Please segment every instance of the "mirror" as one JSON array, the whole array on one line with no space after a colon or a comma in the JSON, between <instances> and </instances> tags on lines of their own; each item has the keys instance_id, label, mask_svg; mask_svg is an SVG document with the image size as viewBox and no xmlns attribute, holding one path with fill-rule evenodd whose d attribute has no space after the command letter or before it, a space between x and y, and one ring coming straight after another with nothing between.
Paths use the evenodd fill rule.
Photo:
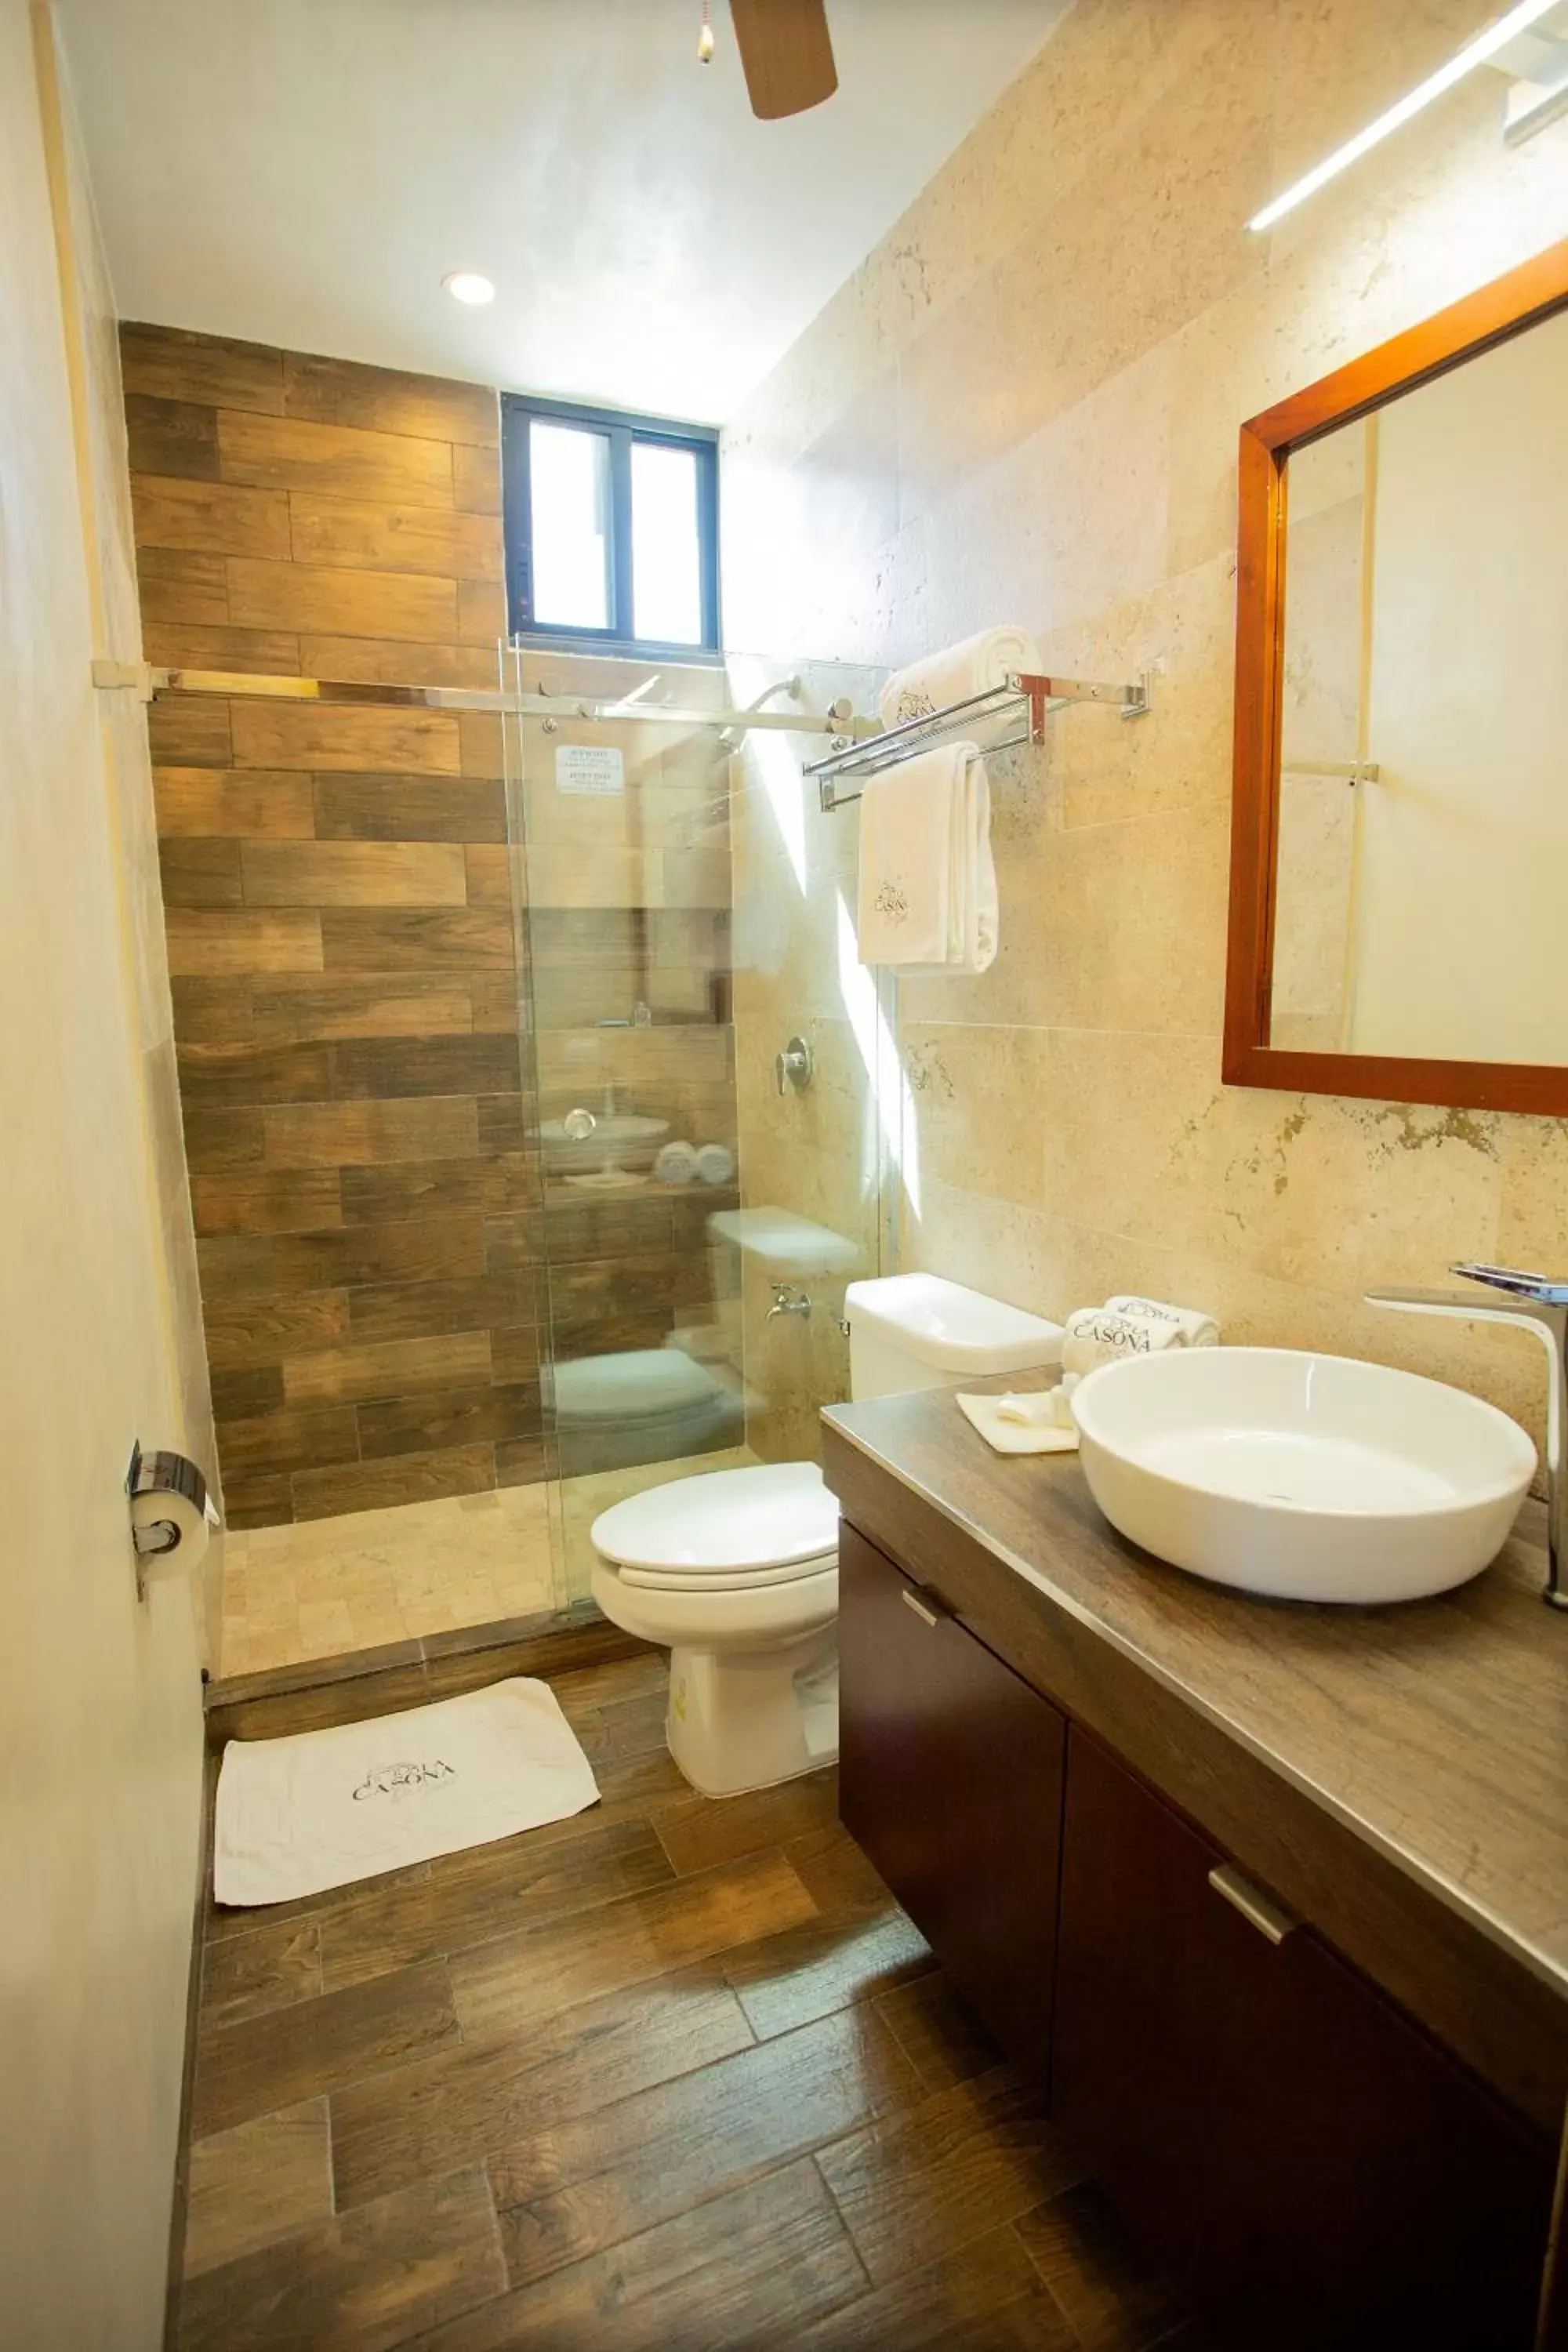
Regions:
<instances>
[{"instance_id":1,"label":"mirror","mask_svg":"<svg viewBox=\"0 0 1568 2352\"><path fill-rule=\"evenodd\" d=\"M1497 1108L1568 1111L1568 247L1560 247L1243 429L1236 801L1226 1076L1236 1082Z\"/></svg>"}]
</instances>

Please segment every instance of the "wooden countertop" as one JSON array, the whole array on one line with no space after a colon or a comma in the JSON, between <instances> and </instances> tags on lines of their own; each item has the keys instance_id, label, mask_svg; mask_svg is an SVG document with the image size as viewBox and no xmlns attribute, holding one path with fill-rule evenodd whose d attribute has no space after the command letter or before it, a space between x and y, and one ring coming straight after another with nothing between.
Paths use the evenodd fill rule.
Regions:
<instances>
[{"instance_id":1,"label":"wooden countertop","mask_svg":"<svg viewBox=\"0 0 1568 2352\"><path fill-rule=\"evenodd\" d=\"M1102 1661L1118 1653L1565 2000L1568 1997L1568 1617L1542 1604L1542 1509L1530 1504L1500 1560L1480 1578L1441 1599L1364 1611L1242 1596L1161 1564L1116 1534L1091 1499L1077 1455L1003 1457L994 1454L957 1411L949 1391L930 1391L836 1407L826 1412L827 1476L858 1524L890 1478L959 1533L955 1559L979 1547L1016 1574L1043 1620L1059 1612L1096 1637ZM1080 1684L1093 1693L1094 1656L1057 1614L1055 1635ZM889 1496L881 1527L862 1529L889 1549L918 1523ZM992 1590L992 1614L1013 1604ZM1032 1628L1015 1618L1014 1641Z\"/></svg>"}]
</instances>

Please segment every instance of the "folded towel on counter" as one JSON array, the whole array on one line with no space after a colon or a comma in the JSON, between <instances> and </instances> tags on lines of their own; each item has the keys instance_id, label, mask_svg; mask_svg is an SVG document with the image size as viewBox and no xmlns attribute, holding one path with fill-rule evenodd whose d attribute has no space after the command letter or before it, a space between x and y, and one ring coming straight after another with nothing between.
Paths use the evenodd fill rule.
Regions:
<instances>
[{"instance_id":1,"label":"folded towel on counter","mask_svg":"<svg viewBox=\"0 0 1568 2352\"><path fill-rule=\"evenodd\" d=\"M1053 1390L1019 1395L957 1393L956 1403L978 1433L997 1453L1008 1454L1032 1454L1078 1450L1079 1437L1070 1401L1077 1377L1068 1375Z\"/></svg>"},{"instance_id":2,"label":"folded towel on counter","mask_svg":"<svg viewBox=\"0 0 1568 2352\"><path fill-rule=\"evenodd\" d=\"M1175 1347L1213 1346L1218 1343L1218 1327L1212 1318L1197 1310L1184 1310L1160 1302L1122 1296L1103 1307L1078 1309L1067 1318L1061 1360L1064 1369L1081 1374L1126 1356L1147 1354Z\"/></svg>"},{"instance_id":3,"label":"folded towel on counter","mask_svg":"<svg viewBox=\"0 0 1568 2352\"><path fill-rule=\"evenodd\" d=\"M989 782L984 760L973 743L958 741L922 753L868 779L861 798L858 920L858 957L864 965L983 971L994 961L998 945L997 888L991 846Z\"/></svg>"},{"instance_id":4,"label":"folded towel on counter","mask_svg":"<svg viewBox=\"0 0 1568 2352\"><path fill-rule=\"evenodd\" d=\"M879 709L883 728L892 727L1005 684L1010 674L1038 673L1039 655L1034 639L1021 628L1003 626L986 630L893 673L880 689Z\"/></svg>"}]
</instances>

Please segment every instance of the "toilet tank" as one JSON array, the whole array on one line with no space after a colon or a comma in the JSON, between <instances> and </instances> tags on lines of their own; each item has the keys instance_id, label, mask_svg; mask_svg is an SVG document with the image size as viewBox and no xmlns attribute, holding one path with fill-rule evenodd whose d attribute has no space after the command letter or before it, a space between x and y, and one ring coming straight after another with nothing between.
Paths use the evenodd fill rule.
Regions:
<instances>
[{"instance_id":1,"label":"toilet tank","mask_svg":"<svg viewBox=\"0 0 1568 2352\"><path fill-rule=\"evenodd\" d=\"M1059 1364L1063 1330L1059 1325L926 1272L852 1282L846 1291L846 1312L850 1332L851 1396L856 1400L957 1383L966 1379Z\"/></svg>"}]
</instances>

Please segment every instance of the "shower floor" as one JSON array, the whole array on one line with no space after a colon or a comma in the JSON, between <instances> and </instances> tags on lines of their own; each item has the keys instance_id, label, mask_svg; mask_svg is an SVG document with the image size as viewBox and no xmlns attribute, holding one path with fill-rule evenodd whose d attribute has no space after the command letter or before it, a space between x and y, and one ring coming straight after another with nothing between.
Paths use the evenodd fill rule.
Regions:
<instances>
[{"instance_id":1,"label":"shower floor","mask_svg":"<svg viewBox=\"0 0 1568 2352\"><path fill-rule=\"evenodd\" d=\"M220 1674L226 1678L551 1610L556 1605L547 1486L542 1483L229 1534L225 1542Z\"/></svg>"},{"instance_id":2,"label":"shower floor","mask_svg":"<svg viewBox=\"0 0 1568 2352\"><path fill-rule=\"evenodd\" d=\"M594 1556L589 1530L601 1512L626 1496L679 1477L742 1466L758 1459L746 1446L574 1477L561 1481L555 1537L563 1552L558 1587L551 1523L552 1487L544 1483L227 1534L225 1544L222 1625L218 1671L222 1677L273 1670L446 1632L549 1612L586 1597Z\"/></svg>"}]
</instances>

